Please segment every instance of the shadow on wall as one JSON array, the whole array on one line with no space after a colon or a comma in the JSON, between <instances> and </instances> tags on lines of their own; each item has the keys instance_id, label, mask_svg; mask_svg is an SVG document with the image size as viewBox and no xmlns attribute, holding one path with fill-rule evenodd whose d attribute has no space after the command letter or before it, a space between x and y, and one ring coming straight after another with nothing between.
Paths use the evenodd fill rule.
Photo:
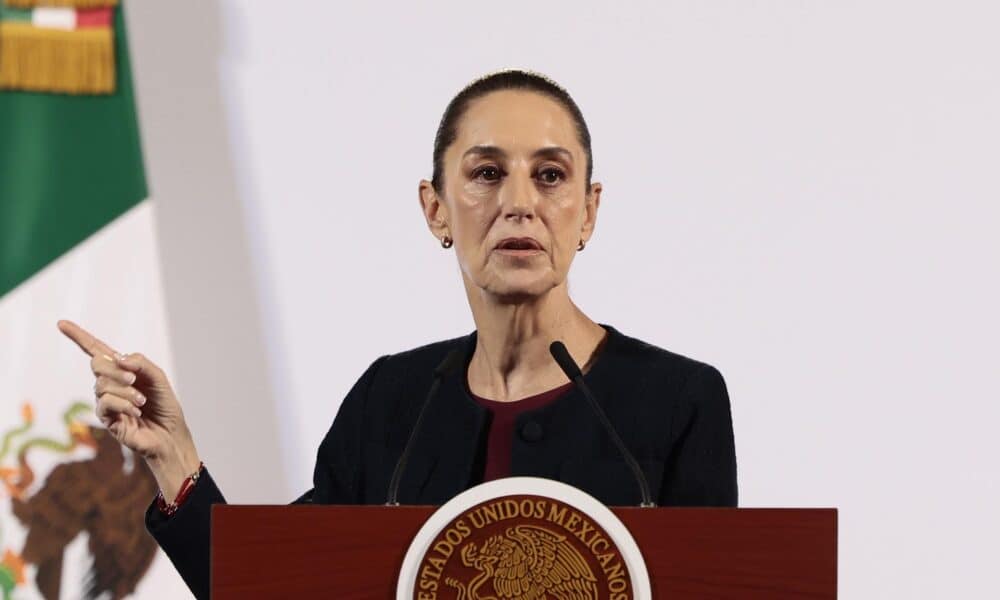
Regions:
<instances>
[{"instance_id":1,"label":"shadow on wall","mask_svg":"<svg viewBox=\"0 0 1000 600\"><path fill-rule=\"evenodd\" d=\"M287 502L287 485L275 417L277 413L269 379L268 358L242 203L237 189L218 70L222 31L219 2L202 0L177 0L170 2L131 2L125 6L145 158L156 218L172 350L181 400L201 455L229 498L240 502Z\"/></svg>"}]
</instances>

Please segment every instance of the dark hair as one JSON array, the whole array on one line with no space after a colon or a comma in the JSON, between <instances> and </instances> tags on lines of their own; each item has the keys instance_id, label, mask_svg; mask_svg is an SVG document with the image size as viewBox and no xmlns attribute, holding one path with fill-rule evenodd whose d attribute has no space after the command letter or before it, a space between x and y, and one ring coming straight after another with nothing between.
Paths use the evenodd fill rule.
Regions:
<instances>
[{"instance_id":1,"label":"dark hair","mask_svg":"<svg viewBox=\"0 0 1000 600\"><path fill-rule=\"evenodd\" d=\"M522 70L506 70L484 76L472 82L459 92L449 103L444 112L435 137L433 152L433 165L432 186L437 192L441 192L443 180L443 156L448 147L455 141L459 121L473 101L495 91L510 90L523 90L542 94L556 101L569 112L574 122L580 143L583 147L587 160L586 181L589 189L593 168L593 163L590 133L580 109L566 90L554 81L541 74Z\"/></svg>"}]
</instances>

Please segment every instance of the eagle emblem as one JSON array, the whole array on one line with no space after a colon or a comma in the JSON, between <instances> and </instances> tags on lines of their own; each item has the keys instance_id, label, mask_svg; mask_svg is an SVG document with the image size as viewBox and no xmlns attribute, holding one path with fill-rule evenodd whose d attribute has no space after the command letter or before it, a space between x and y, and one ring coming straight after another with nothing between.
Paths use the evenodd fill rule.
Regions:
<instances>
[{"instance_id":1,"label":"eagle emblem","mask_svg":"<svg viewBox=\"0 0 1000 600\"><path fill-rule=\"evenodd\" d=\"M28 533L20 554L7 547L0 563L0 598L7 600L14 596L15 588L27 584L26 565L35 565L34 582L42 599L55 599L66 595L62 580L65 549L81 532L88 535L88 550L93 559L84 582L71 582L84 599L104 598L115 600L131 595L152 564L158 546L138 520L158 488L153 475L141 460L134 461L129 470L120 445L106 430L86 424L78 415L93 413L92 404L79 402L71 405L63 416L68 440L35 436L15 446L15 439L31 433L34 423L33 409L27 403L22 410L23 425L0 434L0 502L9 494L11 511ZM30 494L38 477L28 458L39 449L63 455L65 461L53 467L37 490ZM88 447L94 454L88 458L73 461L75 450ZM16 465L10 466L4 460L11 450L16 456Z\"/></svg>"},{"instance_id":2,"label":"eagle emblem","mask_svg":"<svg viewBox=\"0 0 1000 600\"><path fill-rule=\"evenodd\" d=\"M455 577L446 578L445 583L458 591L457 600L494 600L507 599L534 600L596 600L598 596L597 578L580 552L561 534L536 525L517 525L486 539L480 547L472 541L461 548L461 560L466 567L474 568L480 572L464 583ZM487 583L491 584L485 593L481 590Z\"/></svg>"}]
</instances>

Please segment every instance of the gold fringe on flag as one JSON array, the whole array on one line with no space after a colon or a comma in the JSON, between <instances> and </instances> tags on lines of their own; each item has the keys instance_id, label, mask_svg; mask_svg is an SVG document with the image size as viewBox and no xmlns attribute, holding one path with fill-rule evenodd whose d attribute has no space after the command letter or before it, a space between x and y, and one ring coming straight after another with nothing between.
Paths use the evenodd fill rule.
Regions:
<instances>
[{"instance_id":1,"label":"gold fringe on flag","mask_svg":"<svg viewBox=\"0 0 1000 600\"><path fill-rule=\"evenodd\" d=\"M18 8L55 7L90 8L110 7L119 5L119 0L3 0L7 6Z\"/></svg>"},{"instance_id":2,"label":"gold fringe on flag","mask_svg":"<svg viewBox=\"0 0 1000 600\"><path fill-rule=\"evenodd\" d=\"M30 23L16 22L0 22L0 87L29 91L77 94L109 94L115 91L115 56L112 30L108 28L90 28L71 31L33 27Z\"/></svg>"}]
</instances>

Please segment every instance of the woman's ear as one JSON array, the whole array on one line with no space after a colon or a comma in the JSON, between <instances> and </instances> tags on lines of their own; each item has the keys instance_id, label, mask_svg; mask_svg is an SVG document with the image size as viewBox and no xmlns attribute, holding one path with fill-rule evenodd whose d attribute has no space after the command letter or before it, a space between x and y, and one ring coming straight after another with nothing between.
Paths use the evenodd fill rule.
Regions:
<instances>
[{"instance_id":1,"label":"woman's ear","mask_svg":"<svg viewBox=\"0 0 1000 600\"><path fill-rule=\"evenodd\" d=\"M581 230L581 237L584 242L588 242L593 233L596 223L602 190L602 183L596 182L591 184L585 198L584 217Z\"/></svg>"},{"instance_id":2,"label":"woman's ear","mask_svg":"<svg viewBox=\"0 0 1000 600\"><path fill-rule=\"evenodd\" d=\"M451 237L451 233L448 225L448 212L447 207L438 194L431 183L426 180L421 180L418 188L420 205L426 221L429 228L436 238L440 239L445 236Z\"/></svg>"}]
</instances>

